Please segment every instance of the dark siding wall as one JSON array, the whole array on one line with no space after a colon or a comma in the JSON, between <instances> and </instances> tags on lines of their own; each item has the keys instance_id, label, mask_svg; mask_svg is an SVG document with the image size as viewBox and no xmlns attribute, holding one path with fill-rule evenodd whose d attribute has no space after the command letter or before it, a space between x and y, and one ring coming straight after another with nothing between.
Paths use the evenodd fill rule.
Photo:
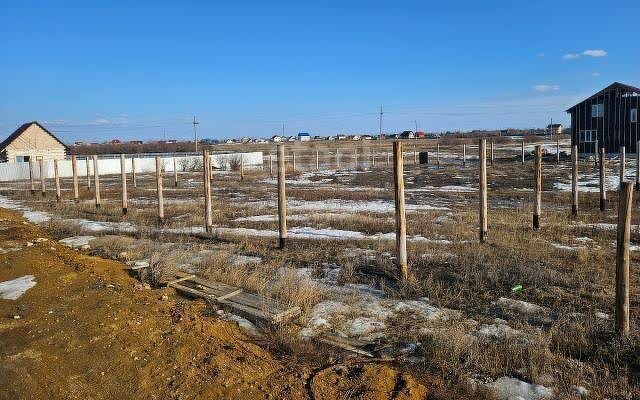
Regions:
<instances>
[{"instance_id":1,"label":"dark siding wall","mask_svg":"<svg viewBox=\"0 0 640 400\"><path fill-rule=\"evenodd\" d=\"M605 92L599 96L584 101L571 109L572 145L578 145L579 153L593 153L595 149L595 143L588 143L580 142L580 132L586 130L595 130L599 148L604 146L607 153L618 153L621 146L625 146L626 152L633 153L638 152L637 143L640 138L640 123L631 121L631 108L640 109L640 95L632 96L623 96L620 91L615 89ZM592 107L596 104L604 104L604 117L592 117Z\"/></svg>"}]
</instances>

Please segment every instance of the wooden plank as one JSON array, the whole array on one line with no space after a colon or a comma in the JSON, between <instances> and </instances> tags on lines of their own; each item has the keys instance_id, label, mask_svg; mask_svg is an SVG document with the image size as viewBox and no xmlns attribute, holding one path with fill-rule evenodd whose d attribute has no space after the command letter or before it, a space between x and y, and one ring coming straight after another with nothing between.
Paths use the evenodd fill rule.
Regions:
<instances>
[{"instance_id":1,"label":"wooden plank","mask_svg":"<svg viewBox=\"0 0 640 400\"><path fill-rule=\"evenodd\" d=\"M231 307L256 317L274 322L280 322L293 317L299 315L301 311L298 307L288 307L270 298L262 298L256 294L246 292L237 287L218 282L214 282L188 274L181 272L176 272L175 275L181 278L188 278L181 281L184 283L176 285L187 289L189 293L225 304ZM193 284L200 286L200 288L195 288L188 285Z\"/></svg>"},{"instance_id":2,"label":"wooden plank","mask_svg":"<svg viewBox=\"0 0 640 400\"><path fill-rule=\"evenodd\" d=\"M143 265L139 266L132 266L128 269L133 270L141 270L139 269L149 268L149 265Z\"/></svg>"},{"instance_id":3,"label":"wooden plank","mask_svg":"<svg viewBox=\"0 0 640 400\"><path fill-rule=\"evenodd\" d=\"M173 284L178 283L183 281L188 280L196 276L194 275L187 275L189 276L184 276L174 280L167 283L167 286L171 286Z\"/></svg>"},{"instance_id":4,"label":"wooden plank","mask_svg":"<svg viewBox=\"0 0 640 400\"><path fill-rule=\"evenodd\" d=\"M271 317L272 321L276 322L280 322L285 320L286 319L293 318L301 314L301 308L296 306L282 312L275 314Z\"/></svg>"},{"instance_id":5,"label":"wooden plank","mask_svg":"<svg viewBox=\"0 0 640 400\"><path fill-rule=\"evenodd\" d=\"M175 283L170 286L178 290L194 295L194 296L203 298L207 299L211 299L212 296L205 293L201 291L182 285L178 283Z\"/></svg>"},{"instance_id":6,"label":"wooden plank","mask_svg":"<svg viewBox=\"0 0 640 400\"><path fill-rule=\"evenodd\" d=\"M232 297L237 295L243 292L243 289L238 289L234 291L227 294L216 297L217 302L218 301L225 300Z\"/></svg>"},{"instance_id":7,"label":"wooden plank","mask_svg":"<svg viewBox=\"0 0 640 400\"><path fill-rule=\"evenodd\" d=\"M317 341L346 350L369 357L373 357L373 354L357 347L358 346L364 346L364 343L355 343L350 343L343 338L340 338L336 336L327 334L323 334L323 335L315 338Z\"/></svg>"}]
</instances>

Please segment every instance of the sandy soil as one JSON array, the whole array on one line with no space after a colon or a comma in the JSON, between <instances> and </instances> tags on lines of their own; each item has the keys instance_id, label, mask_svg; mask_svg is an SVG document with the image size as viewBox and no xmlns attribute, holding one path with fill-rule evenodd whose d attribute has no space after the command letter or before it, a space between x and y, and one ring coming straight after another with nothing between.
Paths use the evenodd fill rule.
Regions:
<instances>
[{"instance_id":1,"label":"sandy soil","mask_svg":"<svg viewBox=\"0 0 640 400\"><path fill-rule=\"evenodd\" d=\"M48 237L42 228L26 223L14 212L0 209L0 249L21 248L0 255L0 282L32 274L38 283L16 300L0 300L0 398L5 399L189 399L193 398L276 399L320 398L391 399L451 398L437 381L419 383L415 378L384 363L355 359L348 363L335 363L315 364L267 351L260 340L249 336L232 323L221 321L206 314L211 312L203 302L185 301L172 292L146 289L128 274L122 263L84 255L50 240L36 239ZM164 292L170 296L165 302L160 298Z\"/></svg>"}]
</instances>

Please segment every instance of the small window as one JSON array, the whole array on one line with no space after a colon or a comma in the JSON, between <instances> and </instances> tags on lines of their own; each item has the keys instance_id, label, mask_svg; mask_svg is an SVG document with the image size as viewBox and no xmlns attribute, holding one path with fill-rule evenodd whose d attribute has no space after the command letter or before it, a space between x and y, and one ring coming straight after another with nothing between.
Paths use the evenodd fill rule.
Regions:
<instances>
[{"instance_id":1,"label":"small window","mask_svg":"<svg viewBox=\"0 0 640 400\"><path fill-rule=\"evenodd\" d=\"M579 138L579 142L584 143L588 143L593 142L596 140L597 136L597 131L595 130L582 130L584 131L580 131Z\"/></svg>"},{"instance_id":2,"label":"small window","mask_svg":"<svg viewBox=\"0 0 640 400\"><path fill-rule=\"evenodd\" d=\"M632 109L631 108L630 117L631 122L638 122L638 109L636 108Z\"/></svg>"},{"instance_id":3,"label":"small window","mask_svg":"<svg viewBox=\"0 0 640 400\"><path fill-rule=\"evenodd\" d=\"M16 162L29 162L30 156L26 155L22 155L24 156L16 156Z\"/></svg>"},{"instance_id":4,"label":"small window","mask_svg":"<svg viewBox=\"0 0 640 400\"><path fill-rule=\"evenodd\" d=\"M603 117L604 111L604 105L602 104L593 104L592 107L592 117L594 118Z\"/></svg>"}]
</instances>

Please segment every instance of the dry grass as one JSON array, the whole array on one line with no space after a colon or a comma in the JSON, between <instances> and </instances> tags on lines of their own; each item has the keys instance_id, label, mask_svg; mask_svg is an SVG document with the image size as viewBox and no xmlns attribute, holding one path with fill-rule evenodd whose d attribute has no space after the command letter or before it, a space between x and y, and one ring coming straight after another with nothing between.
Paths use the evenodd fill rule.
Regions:
<instances>
[{"instance_id":1,"label":"dry grass","mask_svg":"<svg viewBox=\"0 0 640 400\"><path fill-rule=\"evenodd\" d=\"M411 318L394 321L389 330L390 341L422 343L417 354L424 361L413 367L439 374L452 383L466 384L468 377L496 377L507 375L556 387L562 397L570 398L571 384L587 385L594 398L619 398L624 391L640 397L640 340L638 334L640 303L640 276L631 273L631 311L633 335L622 340L614 334L613 321L594 317L596 312L614 315L614 232L578 224L616 223L616 193L610 190L606 213L597 212L598 193L580 193L580 216L575 220L570 217L570 193L555 190L555 182L568 182L569 172L566 163L558 167L548 158L544 169L542 230L531 230L532 165L519 165L519 148L496 150L496 163L489 167L489 241L481 246L477 241L477 192L411 190L454 185L473 187L477 186L477 165L471 159L463 169L459 159L443 155L457 153L464 139L440 146L443 157L441 167L405 164L406 203L445 206L451 210L408 212L408 235L448 240L452 243L408 242L410 279L402 286L387 278L394 273L394 241L314 240L290 240L286 252L275 250L275 238L234 235L214 237L158 235L153 176L138 175L138 189L131 189L129 214L121 216L117 179L107 179L104 183L103 208L96 210L86 189L81 190L83 202L57 205L20 189L4 193L25 202L31 207L64 216L117 222L126 221L145 228L128 239L102 237L93 251L114 258L127 251L129 259L152 258L158 266L159 279L172 258L156 244L169 241L180 243L191 255L205 248L217 251L200 264L207 277L297 305L307 314L318 302L336 295L296 271L308 267L312 278L320 277L328 264L341 266L337 284L364 283L386 291L389 296L407 298L428 297L433 305L460 310L466 318L489 324L498 316L506 318L512 328L525 332L529 341L492 341L470 337L466 324L454 319L422 335L410 328ZM386 149L362 143L360 168L356 174L316 175L303 171L315 170L315 148L296 149L297 172L286 177L306 181L286 186L288 198L300 201L393 201L392 177L384 162ZM236 221L240 216L276 215L275 186L268 178L268 164L264 171L246 171L243 182L236 173L214 173L214 223L219 226L277 230L277 221ZM329 212L289 210L290 226L342 229L370 234L394 232L393 213L372 212ZM182 173L179 189L165 183L167 227L182 228L203 225L201 172ZM547 321L518 315L500 315L491 303L500 297L509 297L541 305L551 312ZM284 328L271 331L272 343L287 351L307 352L308 348L291 339L295 334ZM79 232L72 224L53 221L49 226L59 238ZM260 256L263 261L257 264L233 264L233 254ZM321 163L334 169L333 144L321 148ZM364 169L365 154L377 147L378 161L375 169ZM581 174L596 174L592 161L580 162ZM433 150L433 141L418 142L423 149ZM352 156L351 148L343 153L343 167ZM640 261L638 253L632 251L632 266ZM511 293L512 286L523 285L523 291ZM639 233L632 231L632 242L640 241ZM615 164L610 163L608 173L615 176ZM640 223L640 215L633 215L633 224ZM324 180L310 185L306 180ZM576 247L567 250L556 245ZM588 236L589 242L576 240Z\"/></svg>"}]
</instances>

